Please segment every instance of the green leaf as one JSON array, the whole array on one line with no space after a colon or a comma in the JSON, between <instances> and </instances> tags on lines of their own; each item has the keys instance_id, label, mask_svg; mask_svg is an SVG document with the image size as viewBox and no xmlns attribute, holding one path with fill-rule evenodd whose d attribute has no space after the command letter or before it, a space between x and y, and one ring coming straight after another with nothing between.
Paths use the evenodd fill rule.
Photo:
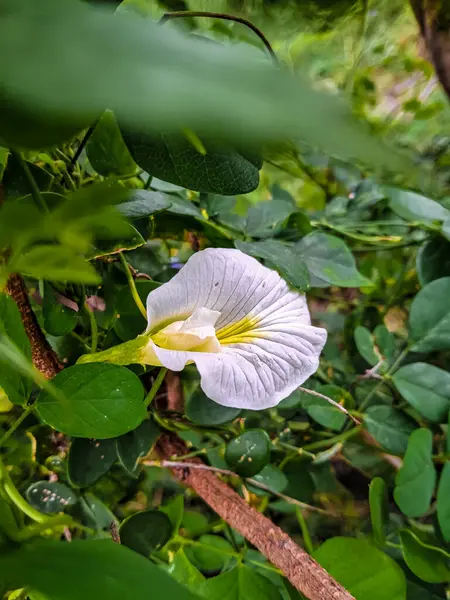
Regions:
<instances>
[{"instance_id":1,"label":"green leaf","mask_svg":"<svg viewBox=\"0 0 450 600\"><path fill-rule=\"evenodd\" d=\"M436 237L423 243L418 250L416 258L416 267L419 283L423 286L437 279L450 276L450 242L442 237Z\"/></svg>"},{"instance_id":2,"label":"green leaf","mask_svg":"<svg viewBox=\"0 0 450 600\"><path fill-rule=\"evenodd\" d=\"M70 248L59 245L52 245L42 244L35 246L14 259L14 270L37 279L42 279L75 283L97 284L101 281L99 276L93 267L82 257L78 255Z\"/></svg>"},{"instance_id":3,"label":"green leaf","mask_svg":"<svg viewBox=\"0 0 450 600\"><path fill-rule=\"evenodd\" d=\"M400 368L393 376L393 381L399 392L407 401L412 406L424 417L435 423L439 423L446 417L450 407L450 373L432 365L419 362L406 365Z\"/></svg>"},{"instance_id":4,"label":"green leaf","mask_svg":"<svg viewBox=\"0 0 450 600\"><path fill-rule=\"evenodd\" d=\"M138 553L147 557L153 552L163 547L171 537L172 533L172 525L168 516L163 512L156 510L147 510L133 514L122 522L119 530L121 543Z\"/></svg>"},{"instance_id":5,"label":"green leaf","mask_svg":"<svg viewBox=\"0 0 450 600\"><path fill-rule=\"evenodd\" d=\"M450 349L450 304L446 301L450 295L450 277L446 277L434 281L426 285L415 297L412 303L409 318L409 323L412 340L414 343L411 349L415 352L431 352L437 350Z\"/></svg>"},{"instance_id":6,"label":"green leaf","mask_svg":"<svg viewBox=\"0 0 450 600\"><path fill-rule=\"evenodd\" d=\"M116 446L116 439L110 439L102 440L81 438L74 438L71 443L68 460L68 475L72 484L81 487L93 485L98 479L108 472L117 457Z\"/></svg>"},{"instance_id":7,"label":"green leaf","mask_svg":"<svg viewBox=\"0 0 450 600\"><path fill-rule=\"evenodd\" d=\"M367 328L361 326L357 326L354 332L354 338L358 351L361 355L366 361L372 367L379 363L381 357L375 345L375 342L373 336Z\"/></svg>"},{"instance_id":8,"label":"green leaf","mask_svg":"<svg viewBox=\"0 0 450 600\"><path fill-rule=\"evenodd\" d=\"M249 193L258 187L259 181L259 172L255 165L241 154L228 147L220 146L211 141L201 140L207 153L200 153L187 138L179 135L169 136L163 134L152 136L144 134L141 129L134 131L127 130L121 126L122 133L127 146L133 158L141 168L160 179L185 188L202 192L226 195L233 195Z\"/></svg>"},{"instance_id":9,"label":"green leaf","mask_svg":"<svg viewBox=\"0 0 450 600\"><path fill-rule=\"evenodd\" d=\"M434 490L436 479L436 473L432 459L432 434L430 430L422 428L413 432L409 438L408 445L403 464L396 476L394 494L395 501L401 510L407 517L420 517L428 510Z\"/></svg>"},{"instance_id":10,"label":"green leaf","mask_svg":"<svg viewBox=\"0 0 450 600\"><path fill-rule=\"evenodd\" d=\"M97 363L78 365L63 370L53 379L53 383L65 396L58 401L45 390L38 396L36 408L38 414L43 422L63 433L77 437L95 438L102 439L116 437L134 429L144 420L146 412L143 401L144 389L138 378L129 369L116 365Z\"/></svg>"},{"instance_id":11,"label":"green leaf","mask_svg":"<svg viewBox=\"0 0 450 600\"><path fill-rule=\"evenodd\" d=\"M384 546L385 542L385 535L384 530L388 517L388 505L386 483L381 477L375 477L371 482L369 486L369 495L370 513L374 539L379 546Z\"/></svg>"},{"instance_id":12,"label":"green leaf","mask_svg":"<svg viewBox=\"0 0 450 600\"><path fill-rule=\"evenodd\" d=\"M312 277L310 285L321 287L332 285L343 287L356 287L371 286L372 282L358 272L354 258L346 243L338 237L319 232L313 232L306 236L296 244L295 248L297 253L305 262Z\"/></svg>"},{"instance_id":13,"label":"green leaf","mask_svg":"<svg viewBox=\"0 0 450 600\"><path fill-rule=\"evenodd\" d=\"M196 204L184 198L175 195L171 195L171 204L169 208L168 206L167 212L175 215L182 216L190 216L201 220L202 222L204 219L203 214Z\"/></svg>"},{"instance_id":14,"label":"green leaf","mask_svg":"<svg viewBox=\"0 0 450 600\"><path fill-rule=\"evenodd\" d=\"M126 202L122 203L118 207L119 212L124 216L130 219L136 219L145 218L163 211L166 210L172 206L172 196L159 192L144 190L133 190L132 198Z\"/></svg>"},{"instance_id":15,"label":"green leaf","mask_svg":"<svg viewBox=\"0 0 450 600\"><path fill-rule=\"evenodd\" d=\"M199 387L194 393L189 396L186 402L185 411L186 416L193 422L200 425L206 425L215 426L230 422L236 419L241 413L241 409L226 407L220 405L208 398Z\"/></svg>"},{"instance_id":16,"label":"green leaf","mask_svg":"<svg viewBox=\"0 0 450 600\"><path fill-rule=\"evenodd\" d=\"M245 230L249 236L259 238L273 237L280 233L289 216L297 210L294 205L282 200L259 201L256 205L250 207L248 211Z\"/></svg>"},{"instance_id":17,"label":"green leaf","mask_svg":"<svg viewBox=\"0 0 450 600\"><path fill-rule=\"evenodd\" d=\"M394 337L384 324L379 324L375 329L373 333L375 340L377 346L383 357L388 359L389 361L393 359L396 351L396 346Z\"/></svg>"},{"instance_id":18,"label":"green leaf","mask_svg":"<svg viewBox=\"0 0 450 600\"><path fill-rule=\"evenodd\" d=\"M93 246L86 255L86 258L90 260L119 253L125 251L133 250L145 244L145 240L144 239L137 229L127 222L125 228L120 239L96 240Z\"/></svg>"},{"instance_id":19,"label":"green leaf","mask_svg":"<svg viewBox=\"0 0 450 600\"><path fill-rule=\"evenodd\" d=\"M272 464L268 464L259 472L251 478L276 492L283 492L289 484L288 480L286 476L280 468ZM262 496L270 495L270 492L252 485L248 483L248 487L255 495Z\"/></svg>"},{"instance_id":20,"label":"green leaf","mask_svg":"<svg viewBox=\"0 0 450 600\"><path fill-rule=\"evenodd\" d=\"M76 493L65 484L57 482L40 481L30 485L27 489L25 494L27 499L34 508L45 514L51 514L63 512L68 508L76 504L78 500Z\"/></svg>"},{"instance_id":21,"label":"green leaf","mask_svg":"<svg viewBox=\"0 0 450 600\"><path fill-rule=\"evenodd\" d=\"M295 248L276 240L263 240L265 241L251 242L235 241L235 247L249 255L267 261L266 265L271 268L275 268L286 281L291 286L300 290L307 290L309 287L309 281L307 269L303 260L294 249Z\"/></svg>"},{"instance_id":22,"label":"green leaf","mask_svg":"<svg viewBox=\"0 0 450 600\"><path fill-rule=\"evenodd\" d=\"M446 542L450 541L450 462L447 461L445 464L441 473L437 493L437 515L439 527Z\"/></svg>"},{"instance_id":23,"label":"green leaf","mask_svg":"<svg viewBox=\"0 0 450 600\"><path fill-rule=\"evenodd\" d=\"M450 579L450 570L449 565L450 555L442 549L435 546L429 542L435 542L434 538L430 540L423 534L404 529L400 531L400 537L403 557L407 565L415 575L424 581L430 583L447 583Z\"/></svg>"},{"instance_id":24,"label":"green leaf","mask_svg":"<svg viewBox=\"0 0 450 600\"><path fill-rule=\"evenodd\" d=\"M384 187L385 195L390 199L389 206L394 212L407 221L419 221L422 223L431 224L435 221L445 221L450 218L450 212L443 206L437 202L414 192L391 187Z\"/></svg>"},{"instance_id":25,"label":"green leaf","mask_svg":"<svg viewBox=\"0 0 450 600\"><path fill-rule=\"evenodd\" d=\"M413 421L409 419L401 412L387 405L378 405L368 408L364 415L364 423L367 430L372 437L387 451L395 455L403 455L406 451L410 434L414 431L416 427Z\"/></svg>"},{"instance_id":26,"label":"green leaf","mask_svg":"<svg viewBox=\"0 0 450 600\"><path fill-rule=\"evenodd\" d=\"M175 580L193 590L197 592L199 587L205 580L205 579L201 572L189 561L182 547L177 552L172 562L169 566L167 571Z\"/></svg>"},{"instance_id":27,"label":"green leaf","mask_svg":"<svg viewBox=\"0 0 450 600\"><path fill-rule=\"evenodd\" d=\"M172 525L172 536L177 535L182 522L184 510L184 497L180 494L161 507L160 510L168 516L170 521Z\"/></svg>"},{"instance_id":28,"label":"green leaf","mask_svg":"<svg viewBox=\"0 0 450 600\"><path fill-rule=\"evenodd\" d=\"M101 175L107 177L111 175L124 176L135 173L137 168L125 144L113 112L108 110L103 113L86 145L86 152L88 159L95 171Z\"/></svg>"},{"instance_id":29,"label":"green leaf","mask_svg":"<svg viewBox=\"0 0 450 600\"><path fill-rule=\"evenodd\" d=\"M114 331L122 341L128 341L134 339L146 329L147 323L136 304L131 294L129 286L123 286L115 296L114 306L117 317L114 326ZM136 289L145 307L147 298L150 292L157 288L161 284L151 281L136 281Z\"/></svg>"},{"instance_id":30,"label":"green leaf","mask_svg":"<svg viewBox=\"0 0 450 600\"><path fill-rule=\"evenodd\" d=\"M43 308L44 328L51 335L58 336L62 336L68 333L74 329L77 323L78 315L76 311L59 302L53 289L49 284L45 283L44 285Z\"/></svg>"},{"instance_id":31,"label":"green leaf","mask_svg":"<svg viewBox=\"0 0 450 600\"><path fill-rule=\"evenodd\" d=\"M261 471L270 460L271 444L268 434L263 429L253 429L247 431L230 441L227 445L225 455L225 459L230 468L243 477L250 477Z\"/></svg>"},{"instance_id":32,"label":"green leaf","mask_svg":"<svg viewBox=\"0 0 450 600\"><path fill-rule=\"evenodd\" d=\"M24 587L53 599L64 600L97 600L103 596L111 600L125 600L132 590L134 600L160 600L161 597L174 598L178 600L195 600L196 596L175 581L161 569L142 557L123 546L108 540L93 540L85 541L75 540L70 543L64 543L49 541L40 541L0 556L0 572L7 575L2 577L11 590Z\"/></svg>"},{"instance_id":33,"label":"green leaf","mask_svg":"<svg viewBox=\"0 0 450 600\"><path fill-rule=\"evenodd\" d=\"M3 336L8 336L10 340L26 359L31 363L31 349L30 342L24 328L19 310L15 302L11 297L4 293L0 293L0 334ZM9 399L12 403L22 405L29 399L32 387L32 381L28 378L24 378L21 372L12 366L9 360L2 357L0 359L0 386L5 392Z\"/></svg>"},{"instance_id":34,"label":"green leaf","mask_svg":"<svg viewBox=\"0 0 450 600\"><path fill-rule=\"evenodd\" d=\"M406 600L406 581L402 570L392 559L365 539L358 539L335 537L326 541L314 552L313 557L340 583L358 600Z\"/></svg>"},{"instance_id":35,"label":"green leaf","mask_svg":"<svg viewBox=\"0 0 450 600\"><path fill-rule=\"evenodd\" d=\"M204 534L199 537L198 542L187 548L186 549L186 555L196 567L206 574L214 574L222 570L230 561L234 552L233 546L224 538L217 535Z\"/></svg>"},{"instance_id":36,"label":"green leaf","mask_svg":"<svg viewBox=\"0 0 450 600\"><path fill-rule=\"evenodd\" d=\"M119 437L116 442L117 446L117 454L120 461L126 470L132 475L137 475L140 459L148 454L155 444L161 433L159 426L149 419L142 422L136 429L125 434Z\"/></svg>"},{"instance_id":37,"label":"green leaf","mask_svg":"<svg viewBox=\"0 0 450 600\"><path fill-rule=\"evenodd\" d=\"M94 529L98 531L110 531L111 525L114 522L118 527L118 523L116 518L109 508L94 495L90 493L85 493L80 499L80 505L83 518L83 522L86 526Z\"/></svg>"},{"instance_id":38,"label":"green leaf","mask_svg":"<svg viewBox=\"0 0 450 600\"><path fill-rule=\"evenodd\" d=\"M237 565L232 570L215 577L206 580L200 589L202 596L208 600L281 600L281 594L275 585L267 578L261 575L254 570L245 565Z\"/></svg>"},{"instance_id":39,"label":"green leaf","mask_svg":"<svg viewBox=\"0 0 450 600\"><path fill-rule=\"evenodd\" d=\"M323 398L313 396L305 392L302 392L302 405L310 417L323 426L337 431L341 430L347 419L345 414ZM339 403L343 400L347 399L350 395L344 389L334 385L323 385L318 388L317 391L329 397Z\"/></svg>"}]
</instances>

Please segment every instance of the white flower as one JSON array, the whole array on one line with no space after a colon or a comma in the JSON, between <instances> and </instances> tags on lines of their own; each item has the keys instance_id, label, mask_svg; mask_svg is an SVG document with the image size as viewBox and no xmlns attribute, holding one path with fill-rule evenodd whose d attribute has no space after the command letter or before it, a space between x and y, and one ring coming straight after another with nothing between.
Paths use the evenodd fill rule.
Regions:
<instances>
[{"instance_id":1,"label":"white flower","mask_svg":"<svg viewBox=\"0 0 450 600\"><path fill-rule=\"evenodd\" d=\"M148 327L146 331L135 340L96 354L83 356L79 362L106 361L122 364L138 363L164 366L173 371L180 371L189 363L195 363L200 374L202 389L209 398L224 406L257 410L275 406L297 388L316 371L327 334L324 329L312 326L305 296L290 289L278 273L263 266L255 259L235 249L207 249L193 255L182 269L167 283L150 293L147 300Z\"/></svg>"}]
</instances>

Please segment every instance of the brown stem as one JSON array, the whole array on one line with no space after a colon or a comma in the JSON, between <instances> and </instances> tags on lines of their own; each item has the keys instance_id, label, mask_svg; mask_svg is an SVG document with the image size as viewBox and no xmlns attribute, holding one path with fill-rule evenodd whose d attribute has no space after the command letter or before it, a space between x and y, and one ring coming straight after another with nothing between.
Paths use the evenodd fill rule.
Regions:
<instances>
[{"instance_id":1,"label":"brown stem","mask_svg":"<svg viewBox=\"0 0 450 600\"><path fill-rule=\"evenodd\" d=\"M21 314L22 320L31 345L33 363L42 374L48 379L53 378L57 373L63 369L63 366L49 344L43 332L31 307L26 286L21 276L17 274L13 274L8 279L6 291L15 301Z\"/></svg>"},{"instance_id":2,"label":"brown stem","mask_svg":"<svg viewBox=\"0 0 450 600\"><path fill-rule=\"evenodd\" d=\"M233 528L244 536L266 557L283 572L292 585L310 600L355 600L353 596L338 583L316 562L284 532L266 517L251 507L233 490L212 472L188 467L172 467L172 472L176 478L191 488L223 519ZM160 438L156 449L162 460L186 454L187 448L182 440L173 434L165 434ZM201 463L198 459L193 458L190 462Z\"/></svg>"}]
</instances>

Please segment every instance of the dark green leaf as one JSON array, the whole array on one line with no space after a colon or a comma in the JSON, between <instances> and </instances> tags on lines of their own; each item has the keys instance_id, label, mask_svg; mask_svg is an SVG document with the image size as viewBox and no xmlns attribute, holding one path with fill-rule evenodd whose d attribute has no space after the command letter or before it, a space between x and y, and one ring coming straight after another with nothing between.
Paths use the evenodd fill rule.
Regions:
<instances>
[{"instance_id":1,"label":"dark green leaf","mask_svg":"<svg viewBox=\"0 0 450 600\"><path fill-rule=\"evenodd\" d=\"M375 342L373 336L367 328L361 326L357 326L354 332L354 338L358 351L370 366L374 366L379 363L381 357L375 346Z\"/></svg>"},{"instance_id":2,"label":"dark green leaf","mask_svg":"<svg viewBox=\"0 0 450 600\"><path fill-rule=\"evenodd\" d=\"M119 205L118 208L119 212L124 216L130 219L137 219L144 218L168 209L172 204L172 196L159 192L144 190L133 190L133 194L131 199Z\"/></svg>"},{"instance_id":3,"label":"dark green leaf","mask_svg":"<svg viewBox=\"0 0 450 600\"><path fill-rule=\"evenodd\" d=\"M340 583L358 600L406 600L406 581L402 570L392 559L365 539L357 539L337 537L328 540L324 543L314 552L313 557Z\"/></svg>"},{"instance_id":4,"label":"dark green leaf","mask_svg":"<svg viewBox=\"0 0 450 600\"><path fill-rule=\"evenodd\" d=\"M395 501L404 514L410 517L420 517L428 510L434 490L436 479L436 473L432 459L432 434L430 430L422 428L413 432L409 438L408 445L403 464L396 476L394 494Z\"/></svg>"},{"instance_id":5,"label":"dark green leaf","mask_svg":"<svg viewBox=\"0 0 450 600\"><path fill-rule=\"evenodd\" d=\"M259 183L259 172L255 165L236 151L230 148L218 146L214 143L201 140L206 150L204 154L200 153L187 138L180 136L169 136L165 135L151 136L143 134L141 129L133 132L126 130L122 127L122 133L127 146L136 163L144 170L161 179L188 189L209 193L228 195L244 194L255 190Z\"/></svg>"},{"instance_id":6,"label":"dark green leaf","mask_svg":"<svg viewBox=\"0 0 450 600\"><path fill-rule=\"evenodd\" d=\"M145 407L143 402L144 390L140 381L129 369L116 365L97 363L78 365L65 369L54 378L53 383L65 396L58 401L45 390L40 393L37 402L37 411L42 421L63 433L77 437L95 438L102 439L116 437L136 428L145 419Z\"/></svg>"},{"instance_id":7,"label":"dark green leaf","mask_svg":"<svg viewBox=\"0 0 450 600\"><path fill-rule=\"evenodd\" d=\"M125 225L125 231L120 239L96 240L94 245L87 254L87 259L92 259L119 253L119 252L133 250L145 244L145 240L135 227L127 223Z\"/></svg>"},{"instance_id":8,"label":"dark green leaf","mask_svg":"<svg viewBox=\"0 0 450 600\"><path fill-rule=\"evenodd\" d=\"M282 230L283 225L291 214L295 211L295 207L285 201L279 200L277 200L259 202L248 210L246 225L246 231L249 236L259 238L274 237Z\"/></svg>"},{"instance_id":9,"label":"dark green leaf","mask_svg":"<svg viewBox=\"0 0 450 600\"><path fill-rule=\"evenodd\" d=\"M450 373L432 365L425 363L413 363L402 367L393 375L393 380L395 385L402 396L424 417L435 423L441 422L447 415L450 405Z\"/></svg>"},{"instance_id":10,"label":"dark green leaf","mask_svg":"<svg viewBox=\"0 0 450 600\"><path fill-rule=\"evenodd\" d=\"M110 439L102 440L81 438L74 438L71 443L68 460L68 474L72 484L80 487L93 485L98 479L108 472L117 457L116 446L116 439Z\"/></svg>"},{"instance_id":11,"label":"dark green leaf","mask_svg":"<svg viewBox=\"0 0 450 600\"><path fill-rule=\"evenodd\" d=\"M443 206L437 202L414 192L391 187L385 187L384 190L387 196L390 200L389 204L391 209L404 219L410 221L419 221L427 224L431 224L435 221L445 221L450 218L450 212Z\"/></svg>"},{"instance_id":12,"label":"dark green leaf","mask_svg":"<svg viewBox=\"0 0 450 600\"><path fill-rule=\"evenodd\" d=\"M206 574L213 574L222 570L230 561L234 552L233 547L227 540L222 537L215 535L206 534L199 536L198 543L186 549L186 555L200 571Z\"/></svg>"},{"instance_id":13,"label":"dark green leaf","mask_svg":"<svg viewBox=\"0 0 450 600\"><path fill-rule=\"evenodd\" d=\"M171 204L166 211L172 214L180 216L189 216L197 218L203 221L203 216L201 211L196 204L184 198L175 195L171 195Z\"/></svg>"},{"instance_id":14,"label":"dark green leaf","mask_svg":"<svg viewBox=\"0 0 450 600\"><path fill-rule=\"evenodd\" d=\"M118 292L115 297L114 305L117 317L114 326L114 331L122 341L128 341L134 339L145 330L147 326L147 322L142 315L133 298L128 286L124 286ZM150 281L145 280L136 282L136 289L145 307L148 294L153 290L157 288L160 284Z\"/></svg>"},{"instance_id":15,"label":"dark green leaf","mask_svg":"<svg viewBox=\"0 0 450 600\"><path fill-rule=\"evenodd\" d=\"M380 477L375 477L371 482L369 486L369 495L370 513L374 539L379 546L384 546L385 542L385 535L384 530L388 517L388 508L386 482Z\"/></svg>"},{"instance_id":16,"label":"dark green leaf","mask_svg":"<svg viewBox=\"0 0 450 600\"><path fill-rule=\"evenodd\" d=\"M203 596L208 600L249 600L281 600L281 595L276 586L267 578L261 575L254 570L245 565L237 565L232 570L217 576L206 580L200 589Z\"/></svg>"},{"instance_id":17,"label":"dark green leaf","mask_svg":"<svg viewBox=\"0 0 450 600\"><path fill-rule=\"evenodd\" d=\"M450 304L446 301L450 296L450 277L446 277L434 281L426 285L415 297L412 303L409 318L409 323L412 340L414 343L411 349L416 352L430 352L436 350L450 349Z\"/></svg>"},{"instance_id":18,"label":"dark green leaf","mask_svg":"<svg viewBox=\"0 0 450 600\"><path fill-rule=\"evenodd\" d=\"M65 335L74 329L77 323L78 317L77 312L61 303L56 296L56 293L48 283L44 284L43 311L44 325L45 329L50 335L59 336Z\"/></svg>"},{"instance_id":19,"label":"dark green leaf","mask_svg":"<svg viewBox=\"0 0 450 600\"><path fill-rule=\"evenodd\" d=\"M40 541L0 556L0 571L3 575L1 579L6 582L10 589L26 587L47 597L60 600L97 600L102 597L112 600L125 600L133 590L133 600L159 600L164 597L180 600L193 600L197 597L175 581L160 568L125 547L108 540L83 541L75 540L71 543Z\"/></svg>"},{"instance_id":20,"label":"dark green leaf","mask_svg":"<svg viewBox=\"0 0 450 600\"><path fill-rule=\"evenodd\" d=\"M176 554L172 562L168 568L168 572L175 580L191 589L197 591L199 587L204 581L205 579L201 572L189 561L182 547Z\"/></svg>"},{"instance_id":21,"label":"dark green leaf","mask_svg":"<svg viewBox=\"0 0 450 600\"><path fill-rule=\"evenodd\" d=\"M226 462L235 472L244 477L250 477L261 471L270 459L271 443L268 435L263 429L254 429L247 431L230 441L227 445L225 456Z\"/></svg>"},{"instance_id":22,"label":"dark green leaf","mask_svg":"<svg viewBox=\"0 0 450 600\"><path fill-rule=\"evenodd\" d=\"M4 293L0 293L0 333L7 336L27 360L31 362L31 346L23 325L21 315L15 302L11 297ZM22 404L27 401L30 395L32 387L32 381L28 378L26 378L6 360L2 357L0 360L0 386L5 392L12 403L17 404Z\"/></svg>"},{"instance_id":23,"label":"dark green leaf","mask_svg":"<svg viewBox=\"0 0 450 600\"><path fill-rule=\"evenodd\" d=\"M96 172L106 177L112 175L123 176L132 174L136 171L137 167L129 153L122 136L113 112L107 109L98 122L86 146L86 152L90 163Z\"/></svg>"},{"instance_id":24,"label":"dark green leaf","mask_svg":"<svg viewBox=\"0 0 450 600\"><path fill-rule=\"evenodd\" d=\"M58 482L40 481L30 485L26 491L26 496L31 505L42 513L49 514L63 512L68 508L76 504L78 500L76 493L66 485Z\"/></svg>"},{"instance_id":25,"label":"dark green leaf","mask_svg":"<svg viewBox=\"0 0 450 600\"><path fill-rule=\"evenodd\" d=\"M309 282L308 273L304 262L299 253L295 251L294 247L286 245L282 242L274 240L263 240L265 241L253 242L234 241L236 248L256 258L261 258L267 262L268 267L275 268L290 286L306 291L309 287Z\"/></svg>"},{"instance_id":26,"label":"dark green leaf","mask_svg":"<svg viewBox=\"0 0 450 600\"><path fill-rule=\"evenodd\" d=\"M172 525L168 516L162 512L157 510L146 510L135 514L125 519L121 525L119 530L121 543L142 555L147 557L153 552L163 547L171 537L172 533Z\"/></svg>"},{"instance_id":27,"label":"dark green leaf","mask_svg":"<svg viewBox=\"0 0 450 600\"><path fill-rule=\"evenodd\" d=\"M101 531L110 531L111 525L114 522L118 527L117 519L108 507L94 495L90 493L85 493L80 499L80 505L83 518L83 523L88 527Z\"/></svg>"},{"instance_id":28,"label":"dark green leaf","mask_svg":"<svg viewBox=\"0 0 450 600\"><path fill-rule=\"evenodd\" d=\"M319 423L323 426L337 431L341 430L347 419L345 414L330 403L324 398L314 396L302 391L302 405L308 413L310 417ZM333 400L339 403L343 400L348 399L349 395L344 389L334 385L323 385L316 390L322 394L329 397Z\"/></svg>"},{"instance_id":29,"label":"dark green leaf","mask_svg":"<svg viewBox=\"0 0 450 600\"><path fill-rule=\"evenodd\" d=\"M441 237L437 237L423 243L417 252L416 263L417 274L421 285L423 286L437 279L450 276L450 242Z\"/></svg>"},{"instance_id":30,"label":"dark green leaf","mask_svg":"<svg viewBox=\"0 0 450 600\"><path fill-rule=\"evenodd\" d=\"M312 277L311 285L321 287L331 285L335 285L341 287L355 287L372 286L371 282L365 277L358 272L354 258L350 250L344 241L334 236L319 232L313 232L306 236L296 244L295 248L298 254L305 262Z\"/></svg>"},{"instance_id":31,"label":"dark green leaf","mask_svg":"<svg viewBox=\"0 0 450 600\"><path fill-rule=\"evenodd\" d=\"M365 412L364 419L365 426L370 434L387 451L395 455L403 455L406 451L409 437L416 427L413 421L409 420L403 413L387 405L377 405L371 407Z\"/></svg>"},{"instance_id":32,"label":"dark green leaf","mask_svg":"<svg viewBox=\"0 0 450 600\"><path fill-rule=\"evenodd\" d=\"M161 433L159 426L151 420L145 420L134 430L127 433L117 438L117 454L120 461L126 470L133 475L137 474L139 463L139 459L147 455L156 442Z\"/></svg>"},{"instance_id":33,"label":"dark green leaf","mask_svg":"<svg viewBox=\"0 0 450 600\"><path fill-rule=\"evenodd\" d=\"M160 510L168 516L170 521L172 525L172 536L177 535L179 531L182 521L184 510L184 497L180 494L170 501L162 506Z\"/></svg>"},{"instance_id":34,"label":"dark green leaf","mask_svg":"<svg viewBox=\"0 0 450 600\"><path fill-rule=\"evenodd\" d=\"M288 480L286 476L280 468L271 464L267 464L260 472L254 475L252 479L273 491L278 492L283 492L288 485ZM261 496L270 495L270 492L259 487L248 484L248 488L255 494Z\"/></svg>"},{"instance_id":35,"label":"dark green leaf","mask_svg":"<svg viewBox=\"0 0 450 600\"><path fill-rule=\"evenodd\" d=\"M450 579L450 566L449 568L450 555L443 550L434 545L435 541L433 538L429 539L425 534L404 529L400 533L403 557L407 565L415 575L424 581L430 583L447 583Z\"/></svg>"},{"instance_id":36,"label":"dark green leaf","mask_svg":"<svg viewBox=\"0 0 450 600\"><path fill-rule=\"evenodd\" d=\"M447 542L450 541L450 462L447 461L441 473L437 494L437 516L440 529L444 538Z\"/></svg>"},{"instance_id":37,"label":"dark green leaf","mask_svg":"<svg viewBox=\"0 0 450 600\"><path fill-rule=\"evenodd\" d=\"M211 400L205 395L203 391L199 388L192 394L188 397L185 408L186 415L191 421L200 425L211 425L209 426L220 425L230 422L237 418L241 414L241 409L226 407L222 406Z\"/></svg>"},{"instance_id":38,"label":"dark green leaf","mask_svg":"<svg viewBox=\"0 0 450 600\"><path fill-rule=\"evenodd\" d=\"M383 357L390 360L394 357L396 349L395 340L393 334L389 331L385 325L381 324L376 327L373 333L374 335L376 344Z\"/></svg>"}]
</instances>

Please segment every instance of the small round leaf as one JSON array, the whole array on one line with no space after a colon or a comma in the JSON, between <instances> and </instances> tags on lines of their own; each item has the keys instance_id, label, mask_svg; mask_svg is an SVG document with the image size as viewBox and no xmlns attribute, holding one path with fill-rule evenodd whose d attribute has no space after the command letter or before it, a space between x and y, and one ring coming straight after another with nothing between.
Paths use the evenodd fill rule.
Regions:
<instances>
[{"instance_id":1,"label":"small round leaf","mask_svg":"<svg viewBox=\"0 0 450 600\"><path fill-rule=\"evenodd\" d=\"M139 459L147 455L156 442L161 432L157 424L150 420L145 420L137 429L117 438L117 455L124 468L132 475L136 475L139 464Z\"/></svg>"},{"instance_id":2,"label":"small round leaf","mask_svg":"<svg viewBox=\"0 0 450 600\"><path fill-rule=\"evenodd\" d=\"M228 541L221 537L216 535L205 534L200 536L198 540L199 544L186 549L186 554L193 564L202 572L208 574L213 574L222 570L224 566L228 564L234 551L233 547Z\"/></svg>"},{"instance_id":3,"label":"small round leaf","mask_svg":"<svg viewBox=\"0 0 450 600\"><path fill-rule=\"evenodd\" d=\"M93 484L106 473L107 473L117 457L116 446L116 441L113 439L99 440L95 439L75 438L72 441L69 453L68 464L68 474L72 483L77 486L88 486Z\"/></svg>"},{"instance_id":4,"label":"small round leaf","mask_svg":"<svg viewBox=\"0 0 450 600\"><path fill-rule=\"evenodd\" d=\"M31 505L42 513L51 514L62 512L68 507L75 505L78 499L74 491L64 484L57 482L40 481L30 485L26 491L25 495Z\"/></svg>"},{"instance_id":5,"label":"small round leaf","mask_svg":"<svg viewBox=\"0 0 450 600\"><path fill-rule=\"evenodd\" d=\"M135 551L147 557L153 552L163 547L171 537L173 528L169 517L163 512L156 510L147 510L134 514L123 521L120 527L120 535L121 543Z\"/></svg>"},{"instance_id":6,"label":"small round leaf","mask_svg":"<svg viewBox=\"0 0 450 600\"><path fill-rule=\"evenodd\" d=\"M199 388L187 399L185 411L187 417L193 422L200 425L211 425L209 426L220 425L230 422L237 418L242 413L240 409L233 408L222 406L211 400L205 395L203 391Z\"/></svg>"},{"instance_id":7,"label":"small round leaf","mask_svg":"<svg viewBox=\"0 0 450 600\"><path fill-rule=\"evenodd\" d=\"M269 461L270 457L271 443L268 435L263 429L254 429L246 432L233 439L227 446L225 454L225 459L230 468L243 477L250 477L260 472Z\"/></svg>"}]
</instances>

